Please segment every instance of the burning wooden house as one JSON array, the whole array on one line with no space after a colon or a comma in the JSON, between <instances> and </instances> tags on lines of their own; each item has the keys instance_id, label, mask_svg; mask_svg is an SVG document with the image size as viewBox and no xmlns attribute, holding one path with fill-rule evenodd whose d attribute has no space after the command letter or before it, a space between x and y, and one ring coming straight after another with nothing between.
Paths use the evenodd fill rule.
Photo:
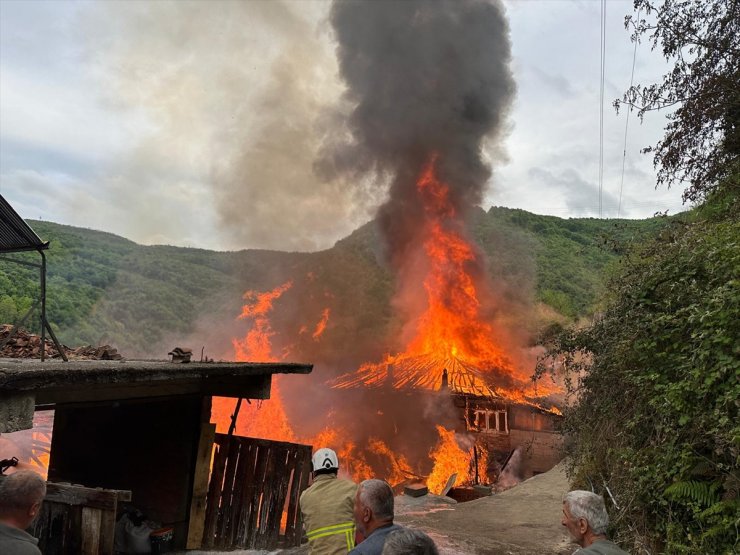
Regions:
<instances>
[{"instance_id":1,"label":"burning wooden house","mask_svg":"<svg viewBox=\"0 0 740 555\"><path fill-rule=\"evenodd\" d=\"M383 389L386 396L391 392L407 399L411 395L435 396L438 404L453 404L456 413L447 423L447 427L459 435L473 437L477 452L486 453L488 461L487 468L478 468L476 482L496 482L508 465L508 480L525 479L549 470L561 460L562 438L558 430L561 413L550 401L547 392L539 394L529 384L517 379L507 370L496 369L484 371L474 363L452 356L441 359L426 355L392 357L382 363L365 365L356 372L343 375L332 384L336 388L345 390L368 389ZM399 399L399 403L408 405L408 401Z\"/></svg>"},{"instance_id":2,"label":"burning wooden house","mask_svg":"<svg viewBox=\"0 0 740 555\"><path fill-rule=\"evenodd\" d=\"M310 447L215 434L215 425L210 422L212 396L252 399L268 399L273 374L308 374L312 365L281 363L261 363L114 361L41 362L27 359L0 359L0 434L31 428L35 410L54 409L53 432L48 461L49 494L35 530L45 553L112 553L116 511L126 501L172 532L174 548L275 546L280 536L292 544L300 540L300 515L296 505L301 488L305 488L310 470Z\"/></svg>"}]
</instances>

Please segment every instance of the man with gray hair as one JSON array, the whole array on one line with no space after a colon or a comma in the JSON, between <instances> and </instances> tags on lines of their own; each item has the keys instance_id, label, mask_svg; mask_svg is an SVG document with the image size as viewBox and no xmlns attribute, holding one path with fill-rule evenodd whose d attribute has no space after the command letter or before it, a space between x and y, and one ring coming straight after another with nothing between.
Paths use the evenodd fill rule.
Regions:
<instances>
[{"instance_id":1,"label":"man with gray hair","mask_svg":"<svg viewBox=\"0 0 740 555\"><path fill-rule=\"evenodd\" d=\"M386 481L375 479L362 481L357 490L354 506L354 518L358 532L365 539L349 552L349 555L381 555L386 538L391 532L402 529L400 526L393 524L394 514L394 498L392 489Z\"/></svg>"},{"instance_id":2,"label":"man with gray hair","mask_svg":"<svg viewBox=\"0 0 740 555\"><path fill-rule=\"evenodd\" d=\"M408 528L403 528L388 534L383 548L382 555L439 555L439 551L433 541L428 535L421 531Z\"/></svg>"},{"instance_id":3,"label":"man with gray hair","mask_svg":"<svg viewBox=\"0 0 740 555\"><path fill-rule=\"evenodd\" d=\"M37 548L38 540L25 531L39 514L43 500L46 494L46 483L40 475L30 470L21 470L0 478L0 552L4 555L41 555L41 551Z\"/></svg>"},{"instance_id":4,"label":"man with gray hair","mask_svg":"<svg viewBox=\"0 0 740 555\"><path fill-rule=\"evenodd\" d=\"M575 490L565 494L563 501L563 512L562 525L565 526L576 543L581 546L573 555L629 555L615 544L607 539L606 534L609 521L603 497L592 492L580 490Z\"/></svg>"}]
</instances>

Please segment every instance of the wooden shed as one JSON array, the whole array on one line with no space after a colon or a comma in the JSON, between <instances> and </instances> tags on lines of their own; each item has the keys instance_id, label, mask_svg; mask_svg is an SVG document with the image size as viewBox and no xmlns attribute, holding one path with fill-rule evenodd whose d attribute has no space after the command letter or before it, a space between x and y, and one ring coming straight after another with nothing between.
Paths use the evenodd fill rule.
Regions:
<instances>
[{"instance_id":1,"label":"wooden shed","mask_svg":"<svg viewBox=\"0 0 740 555\"><path fill-rule=\"evenodd\" d=\"M31 428L35 410L55 409L48 473L49 503L36 525L45 553L109 553L112 549L115 509L119 501L129 501L153 520L174 529L173 548L194 548L206 545L236 546L236 520L233 531L221 509L225 496L235 485L246 492L236 472L220 468L219 484L211 483L210 537L204 537L212 456L216 444L216 468L228 458L222 447L233 442L215 437L215 426L210 423L212 396L252 399L268 399L273 374L308 374L312 365L284 363L177 363L153 361L102 361L42 362L25 359L1 359L0 364L0 434ZM258 458L256 448L251 450L256 462L275 469L275 476L262 476L261 481L277 479L286 466L267 457L279 457L290 462L287 477L281 481L281 499L271 501L278 522L286 517L282 513L301 487L301 476L307 476L310 447L281 444L274 449L262 441ZM293 507L287 536L300 539L299 512ZM79 509L68 509L63 519L58 504L66 503ZM232 543L214 540L213 533L227 535ZM230 501L230 514L243 509L236 501ZM267 498L251 485L258 502ZM66 545L60 545L59 535L67 534ZM235 481L233 485L223 483L224 475ZM274 526L265 533L275 539ZM236 450L230 455L236 465ZM241 472L246 477L246 461ZM239 438L246 446L249 439ZM294 482L290 493L289 480Z\"/></svg>"}]
</instances>

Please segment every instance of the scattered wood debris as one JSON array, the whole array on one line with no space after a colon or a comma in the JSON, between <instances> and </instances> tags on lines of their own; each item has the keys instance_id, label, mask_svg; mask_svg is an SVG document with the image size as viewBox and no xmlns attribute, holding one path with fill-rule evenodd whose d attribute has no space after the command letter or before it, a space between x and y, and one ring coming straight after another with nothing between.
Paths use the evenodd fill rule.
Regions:
<instances>
[{"instance_id":1,"label":"scattered wood debris","mask_svg":"<svg viewBox=\"0 0 740 555\"><path fill-rule=\"evenodd\" d=\"M41 337L22 328L17 329L11 338L7 340L13 329L12 324L0 324L0 358L40 358L41 352ZM98 346L86 345L74 349L63 345L61 346L68 358L73 359L100 360L123 360L122 355L118 353L117 349L108 345ZM51 358L61 358L51 338L46 338L44 347L47 356Z\"/></svg>"},{"instance_id":2,"label":"scattered wood debris","mask_svg":"<svg viewBox=\"0 0 740 555\"><path fill-rule=\"evenodd\" d=\"M188 348L175 347L175 348L167 354L171 356L171 362L178 363L190 363L192 355L192 350Z\"/></svg>"}]
</instances>

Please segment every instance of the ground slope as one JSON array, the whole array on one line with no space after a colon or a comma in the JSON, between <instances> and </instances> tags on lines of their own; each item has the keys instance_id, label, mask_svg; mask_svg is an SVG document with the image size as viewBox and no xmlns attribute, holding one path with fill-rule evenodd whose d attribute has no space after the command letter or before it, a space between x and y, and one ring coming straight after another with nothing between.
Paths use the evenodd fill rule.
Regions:
<instances>
[{"instance_id":1,"label":"ground slope","mask_svg":"<svg viewBox=\"0 0 740 555\"><path fill-rule=\"evenodd\" d=\"M571 553L578 547L570 543L560 521L562 510L562 496L570 487L561 463L549 472L538 475L505 492L473 501L442 507L438 505L436 510L424 510L423 506L405 505L395 520L403 525L423 530L434 538L443 553L452 554L503 555L562 555Z\"/></svg>"}]
</instances>

